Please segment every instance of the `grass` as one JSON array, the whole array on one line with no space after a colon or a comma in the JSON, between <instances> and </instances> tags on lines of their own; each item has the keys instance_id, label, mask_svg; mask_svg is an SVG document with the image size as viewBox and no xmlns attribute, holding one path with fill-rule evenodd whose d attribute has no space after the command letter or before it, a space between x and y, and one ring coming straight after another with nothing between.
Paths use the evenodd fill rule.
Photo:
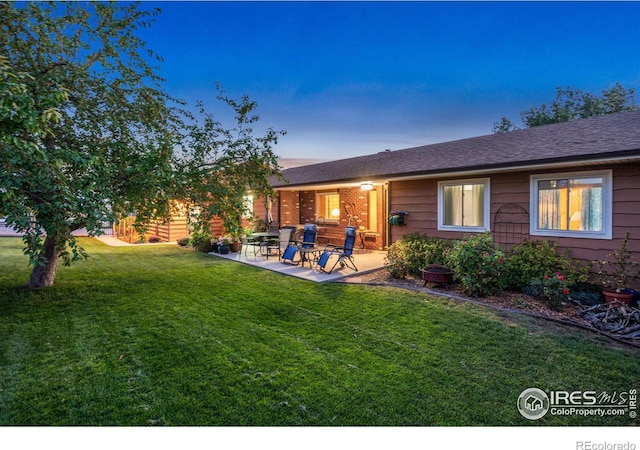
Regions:
<instances>
[{"instance_id":1,"label":"grass","mask_svg":"<svg viewBox=\"0 0 640 450\"><path fill-rule=\"evenodd\" d=\"M38 290L23 289L30 273L18 239L0 238L0 425L418 425L574 425L579 426L636 424L627 417L548 416L535 422L522 418L516 408L517 396L528 387L569 390L623 391L637 386L640 375L637 352L613 347L610 343L579 331L558 331L533 320L493 312L486 308L391 288L307 282L171 246L109 247L92 238L82 241L92 257L71 267L60 267L55 287Z\"/></svg>"}]
</instances>

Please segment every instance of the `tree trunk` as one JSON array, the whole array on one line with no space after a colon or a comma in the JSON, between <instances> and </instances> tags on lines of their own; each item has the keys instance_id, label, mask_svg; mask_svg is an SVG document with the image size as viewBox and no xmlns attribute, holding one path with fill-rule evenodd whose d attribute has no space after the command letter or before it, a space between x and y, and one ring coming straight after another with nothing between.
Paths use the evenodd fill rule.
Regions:
<instances>
[{"instance_id":1,"label":"tree trunk","mask_svg":"<svg viewBox=\"0 0 640 450\"><path fill-rule=\"evenodd\" d=\"M56 241L54 237L47 236L45 240L41 254L46 260L45 265L38 265L33 268L28 285L29 288L47 287L53 285L57 269L60 254L62 253L62 250L58 249L56 245Z\"/></svg>"}]
</instances>

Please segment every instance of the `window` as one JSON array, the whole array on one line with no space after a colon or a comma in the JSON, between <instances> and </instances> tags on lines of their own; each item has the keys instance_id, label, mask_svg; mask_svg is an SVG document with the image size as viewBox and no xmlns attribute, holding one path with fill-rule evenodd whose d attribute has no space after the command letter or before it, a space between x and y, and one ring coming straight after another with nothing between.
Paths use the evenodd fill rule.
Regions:
<instances>
[{"instance_id":1,"label":"window","mask_svg":"<svg viewBox=\"0 0 640 450\"><path fill-rule=\"evenodd\" d=\"M377 231L378 227L378 198L376 189L369 192L368 203L368 220L367 229L374 231Z\"/></svg>"},{"instance_id":2,"label":"window","mask_svg":"<svg viewBox=\"0 0 640 450\"><path fill-rule=\"evenodd\" d=\"M338 221L340 218L340 198L338 193L332 192L327 192L323 193L318 193L316 198L317 202L317 207L316 209L317 217L324 217L326 221Z\"/></svg>"},{"instance_id":3,"label":"window","mask_svg":"<svg viewBox=\"0 0 640 450\"><path fill-rule=\"evenodd\" d=\"M489 229L489 179L478 179L474 180L438 182L438 230L464 231L485 231Z\"/></svg>"},{"instance_id":4,"label":"window","mask_svg":"<svg viewBox=\"0 0 640 450\"><path fill-rule=\"evenodd\" d=\"M251 219L253 216L253 210L254 200L253 195L244 195L243 198L244 208L242 214L242 218L247 219Z\"/></svg>"},{"instance_id":5,"label":"window","mask_svg":"<svg viewBox=\"0 0 640 450\"><path fill-rule=\"evenodd\" d=\"M531 177L531 226L530 234L548 236L611 239L611 204L612 200L611 177L611 171L565 174L537 175Z\"/></svg>"}]
</instances>

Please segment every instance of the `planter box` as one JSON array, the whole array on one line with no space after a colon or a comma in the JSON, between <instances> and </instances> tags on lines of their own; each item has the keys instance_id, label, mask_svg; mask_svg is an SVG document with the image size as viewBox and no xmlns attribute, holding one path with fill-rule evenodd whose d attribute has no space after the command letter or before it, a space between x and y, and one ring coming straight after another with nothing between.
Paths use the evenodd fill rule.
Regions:
<instances>
[{"instance_id":1,"label":"planter box","mask_svg":"<svg viewBox=\"0 0 640 450\"><path fill-rule=\"evenodd\" d=\"M422 273L423 285L426 285L427 282L448 285L452 280L453 276L453 272L448 267L441 265L437 265L429 265L422 269L421 268Z\"/></svg>"},{"instance_id":2,"label":"planter box","mask_svg":"<svg viewBox=\"0 0 640 450\"><path fill-rule=\"evenodd\" d=\"M625 304L630 305L634 295L633 293L628 293L620 292L622 293L615 292L603 291L602 293L605 298L605 303L611 303L617 300Z\"/></svg>"}]
</instances>

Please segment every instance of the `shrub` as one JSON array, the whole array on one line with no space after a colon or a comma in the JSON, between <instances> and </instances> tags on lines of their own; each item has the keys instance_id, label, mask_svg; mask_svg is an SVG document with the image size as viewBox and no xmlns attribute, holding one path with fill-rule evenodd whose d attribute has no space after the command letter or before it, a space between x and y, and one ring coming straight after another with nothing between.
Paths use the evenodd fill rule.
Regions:
<instances>
[{"instance_id":1,"label":"shrub","mask_svg":"<svg viewBox=\"0 0 640 450\"><path fill-rule=\"evenodd\" d=\"M393 278L404 278L408 275L420 277L422 268L429 264L445 264L444 254L452 245L451 241L423 235L416 233L412 233L403 237L389 247L385 267Z\"/></svg>"},{"instance_id":2,"label":"shrub","mask_svg":"<svg viewBox=\"0 0 640 450\"><path fill-rule=\"evenodd\" d=\"M527 240L522 243L513 247L509 253L506 265L506 272L504 277L505 285L505 289L515 290L519 291L530 284L532 279L541 279L548 274L558 272L566 273L569 279L574 279L575 277L571 259L566 256L558 254L556 250L557 245L554 241L531 240Z\"/></svg>"},{"instance_id":3,"label":"shrub","mask_svg":"<svg viewBox=\"0 0 640 450\"><path fill-rule=\"evenodd\" d=\"M446 264L453 270L455 278L460 282L463 293L475 297L481 297L495 295L502 291L504 283L503 277L505 262L505 255L493 239L491 233L483 233L471 237L467 236L461 240L455 242L453 246L446 254Z\"/></svg>"},{"instance_id":4,"label":"shrub","mask_svg":"<svg viewBox=\"0 0 640 450\"><path fill-rule=\"evenodd\" d=\"M190 239L191 238L185 237L178 240L177 239L177 244L182 247L186 247L186 246L190 245L191 241Z\"/></svg>"},{"instance_id":5,"label":"shrub","mask_svg":"<svg viewBox=\"0 0 640 450\"><path fill-rule=\"evenodd\" d=\"M592 306L603 303L604 301L601 291L602 291L601 286L589 283L580 282L570 286L571 294L571 299L585 306Z\"/></svg>"},{"instance_id":6,"label":"shrub","mask_svg":"<svg viewBox=\"0 0 640 450\"><path fill-rule=\"evenodd\" d=\"M157 243L161 242L161 238L157 236L150 236L148 240L149 243Z\"/></svg>"},{"instance_id":7,"label":"shrub","mask_svg":"<svg viewBox=\"0 0 640 450\"><path fill-rule=\"evenodd\" d=\"M205 253L212 252L212 241L213 237L212 234L205 232L197 232L192 235L191 240L191 244L195 250Z\"/></svg>"},{"instance_id":8,"label":"shrub","mask_svg":"<svg viewBox=\"0 0 640 450\"><path fill-rule=\"evenodd\" d=\"M552 275L545 275L541 278L532 280L529 286L523 290L526 293L546 302L555 310L560 310L563 302L567 300L570 293L566 278L558 272L556 272Z\"/></svg>"}]
</instances>

